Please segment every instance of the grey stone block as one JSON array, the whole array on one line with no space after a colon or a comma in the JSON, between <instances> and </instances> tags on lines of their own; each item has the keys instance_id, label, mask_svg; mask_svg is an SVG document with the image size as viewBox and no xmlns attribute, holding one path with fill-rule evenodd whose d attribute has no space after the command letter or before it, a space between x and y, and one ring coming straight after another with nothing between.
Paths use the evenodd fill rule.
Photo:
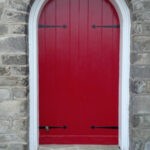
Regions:
<instances>
[{"instance_id":1,"label":"grey stone block","mask_svg":"<svg viewBox=\"0 0 150 150\"><path fill-rule=\"evenodd\" d=\"M146 92L147 85L146 81L142 80L131 80L130 85L130 90L134 93L138 94Z\"/></svg>"},{"instance_id":2,"label":"grey stone block","mask_svg":"<svg viewBox=\"0 0 150 150\"><path fill-rule=\"evenodd\" d=\"M0 144L0 150L7 150L8 146L7 144Z\"/></svg>"},{"instance_id":3,"label":"grey stone block","mask_svg":"<svg viewBox=\"0 0 150 150\"><path fill-rule=\"evenodd\" d=\"M0 89L0 101L3 100L11 100L11 94L10 89Z\"/></svg>"},{"instance_id":4,"label":"grey stone block","mask_svg":"<svg viewBox=\"0 0 150 150\"><path fill-rule=\"evenodd\" d=\"M9 52L13 53L16 52L26 52L27 48L27 41L25 36L21 36L20 35L16 36L2 37L0 37L0 52L6 52L4 53Z\"/></svg>"},{"instance_id":5,"label":"grey stone block","mask_svg":"<svg viewBox=\"0 0 150 150\"><path fill-rule=\"evenodd\" d=\"M133 39L133 43L132 46L133 44L132 50L135 51L139 52L144 51L150 51L150 37L146 36L135 36Z\"/></svg>"},{"instance_id":6,"label":"grey stone block","mask_svg":"<svg viewBox=\"0 0 150 150\"><path fill-rule=\"evenodd\" d=\"M4 4L5 1L3 0L1 1L0 2L0 19L2 15L3 14Z\"/></svg>"},{"instance_id":7,"label":"grey stone block","mask_svg":"<svg viewBox=\"0 0 150 150\"><path fill-rule=\"evenodd\" d=\"M17 25L12 25L10 26L9 24L8 33L11 34L27 34L27 26L23 24L15 24Z\"/></svg>"},{"instance_id":8,"label":"grey stone block","mask_svg":"<svg viewBox=\"0 0 150 150\"><path fill-rule=\"evenodd\" d=\"M150 114L150 96L149 95L147 96L135 96L133 102L133 113L136 114Z\"/></svg>"},{"instance_id":9,"label":"grey stone block","mask_svg":"<svg viewBox=\"0 0 150 150\"><path fill-rule=\"evenodd\" d=\"M132 53L131 56L131 64L144 65L149 65L150 63L150 53Z\"/></svg>"},{"instance_id":10,"label":"grey stone block","mask_svg":"<svg viewBox=\"0 0 150 150\"><path fill-rule=\"evenodd\" d=\"M26 133L21 133L23 134L19 133L21 134L0 134L0 143L4 143L8 144L9 143L15 143L18 144L16 143L21 144L27 144L27 137Z\"/></svg>"},{"instance_id":11,"label":"grey stone block","mask_svg":"<svg viewBox=\"0 0 150 150\"><path fill-rule=\"evenodd\" d=\"M10 143L12 142L5 144L0 144L0 150L28 150L28 148L27 144L18 144L17 142L13 144Z\"/></svg>"},{"instance_id":12,"label":"grey stone block","mask_svg":"<svg viewBox=\"0 0 150 150\"><path fill-rule=\"evenodd\" d=\"M28 75L29 73L29 68L27 67L21 67L23 66L19 67L21 66L13 67L14 66L10 67L10 72L12 76L17 76Z\"/></svg>"},{"instance_id":13,"label":"grey stone block","mask_svg":"<svg viewBox=\"0 0 150 150\"><path fill-rule=\"evenodd\" d=\"M12 22L10 23L16 23L17 21L17 23L21 22L26 23L27 22L28 14L20 12L19 10L18 12L16 11L8 10L6 9L3 14L2 17L2 21L6 23Z\"/></svg>"},{"instance_id":14,"label":"grey stone block","mask_svg":"<svg viewBox=\"0 0 150 150\"><path fill-rule=\"evenodd\" d=\"M150 93L150 81L147 81L146 92L146 93Z\"/></svg>"},{"instance_id":15,"label":"grey stone block","mask_svg":"<svg viewBox=\"0 0 150 150\"><path fill-rule=\"evenodd\" d=\"M0 67L0 76L6 76L10 75L10 67L8 66L4 66L6 67Z\"/></svg>"},{"instance_id":16,"label":"grey stone block","mask_svg":"<svg viewBox=\"0 0 150 150\"><path fill-rule=\"evenodd\" d=\"M26 117L27 113L27 109L28 109L27 105L27 101L25 100L21 100L23 101L1 101L0 104L0 116L7 117L14 117L12 118L17 117Z\"/></svg>"},{"instance_id":17,"label":"grey stone block","mask_svg":"<svg viewBox=\"0 0 150 150\"><path fill-rule=\"evenodd\" d=\"M134 128L141 128L139 129L145 128L149 128L150 130L150 114L135 114L137 115L133 115L132 120L132 124Z\"/></svg>"},{"instance_id":18,"label":"grey stone block","mask_svg":"<svg viewBox=\"0 0 150 150\"><path fill-rule=\"evenodd\" d=\"M144 146L144 141L143 143L142 139L135 139L137 140L133 140L132 143L132 148L129 149L133 150L142 150Z\"/></svg>"},{"instance_id":19,"label":"grey stone block","mask_svg":"<svg viewBox=\"0 0 150 150\"><path fill-rule=\"evenodd\" d=\"M148 11L149 11L150 5L150 1L136 0L137 1L132 1L133 11L137 11L135 12L139 11L137 12L141 11L139 12Z\"/></svg>"},{"instance_id":20,"label":"grey stone block","mask_svg":"<svg viewBox=\"0 0 150 150\"><path fill-rule=\"evenodd\" d=\"M18 131L16 132L21 131L27 131L28 127L28 119L19 119L17 120L18 119L14 120L12 130L14 131Z\"/></svg>"},{"instance_id":21,"label":"grey stone block","mask_svg":"<svg viewBox=\"0 0 150 150\"><path fill-rule=\"evenodd\" d=\"M22 118L18 119L14 119L13 117L6 117L4 118L0 117L0 134L8 134L6 133L12 134L21 133L19 132L25 131L27 130L28 120L26 119L20 119Z\"/></svg>"},{"instance_id":22,"label":"grey stone block","mask_svg":"<svg viewBox=\"0 0 150 150\"><path fill-rule=\"evenodd\" d=\"M8 144L8 149L6 150L28 150L28 146L27 145L19 144L14 144L12 145L11 143L9 146Z\"/></svg>"},{"instance_id":23,"label":"grey stone block","mask_svg":"<svg viewBox=\"0 0 150 150\"><path fill-rule=\"evenodd\" d=\"M139 12L133 13L132 20L135 21L145 21L149 22L150 20L150 11L145 11L143 12Z\"/></svg>"},{"instance_id":24,"label":"grey stone block","mask_svg":"<svg viewBox=\"0 0 150 150\"><path fill-rule=\"evenodd\" d=\"M144 150L150 150L150 141L147 141L145 144L145 146Z\"/></svg>"},{"instance_id":25,"label":"grey stone block","mask_svg":"<svg viewBox=\"0 0 150 150\"><path fill-rule=\"evenodd\" d=\"M18 56L14 55L13 56L11 55L3 55L2 58L2 63L5 65L26 65L27 63L27 56L25 55L16 55Z\"/></svg>"},{"instance_id":26,"label":"grey stone block","mask_svg":"<svg viewBox=\"0 0 150 150\"><path fill-rule=\"evenodd\" d=\"M8 4L9 8L21 11L27 11L28 9L30 0L20 0L22 1L18 0L8 0Z\"/></svg>"},{"instance_id":27,"label":"grey stone block","mask_svg":"<svg viewBox=\"0 0 150 150\"><path fill-rule=\"evenodd\" d=\"M134 22L133 25L132 29L133 28L133 30L132 30L134 35L138 34L136 35L142 35L147 36L145 35L150 35L150 23L136 22Z\"/></svg>"},{"instance_id":28,"label":"grey stone block","mask_svg":"<svg viewBox=\"0 0 150 150\"><path fill-rule=\"evenodd\" d=\"M139 78L150 78L150 67L148 66L131 66L131 77L136 78L136 77Z\"/></svg>"},{"instance_id":29,"label":"grey stone block","mask_svg":"<svg viewBox=\"0 0 150 150\"><path fill-rule=\"evenodd\" d=\"M25 77L0 77L0 86L27 86L28 84L28 79Z\"/></svg>"},{"instance_id":30,"label":"grey stone block","mask_svg":"<svg viewBox=\"0 0 150 150\"><path fill-rule=\"evenodd\" d=\"M150 129L141 129L143 130L137 129L133 129L132 131L133 137L136 141L140 139L142 142L144 146L144 141L145 141L150 138Z\"/></svg>"},{"instance_id":31,"label":"grey stone block","mask_svg":"<svg viewBox=\"0 0 150 150\"><path fill-rule=\"evenodd\" d=\"M25 98L23 99L27 98L27 94L28 92L26 88L15 88L12 90L13 94L13 99L19 99L22 98L20 99Z\"/></svg>"},{"instance_id":32,"label":"grey stone block","mask_svg":"<svg viewBox=\"0 0 150 150\"><path fill-rule=\"evenodd\" d=\"M8 33L8 27L6 25L2 24L0 24L0 35L4 35Z\"/></svg>"},{"instance_id":33,"label":"grey stone block","mask_svg":"<svg viewBox=\"0 0 150 150\"><path fill-rule=\"evenodd\" d=\"M27 32L27 26L23 24L15 24L17 25L13 24L0 24L0 35L13 34L26 34Z\"/></svg>"}]
</instances>

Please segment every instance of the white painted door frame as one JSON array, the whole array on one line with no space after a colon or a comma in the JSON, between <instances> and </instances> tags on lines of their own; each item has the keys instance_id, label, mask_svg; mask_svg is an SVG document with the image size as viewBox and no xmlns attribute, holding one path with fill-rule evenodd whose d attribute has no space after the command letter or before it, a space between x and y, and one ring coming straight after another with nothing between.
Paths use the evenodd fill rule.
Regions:
<instances>
[{"instance_id":1,"label":"white painted door frame","mask_svg":"<svg viewBox=\"0 0 150 150\"><path fill-rule=\"evenodd\" d=\"M129 9L126 4L124 0L110 0L110 1L114 6L118 13L120 21L121 26L120 31L121 29L120 40L120 62L119 89L119 145L121 149L122 150L129 150L129 82L130 60L130 31L131 25ZM30 107L30 111L29 118L30 116L29 125L29 150L38 150L39 144L39 132L38 125L39 127L38 111L39 113L38 106L38 100L39 102L38 93L38 26L39 16L42 9L45 4L48 0L35 0L35 1L31 9L29 17L29 79L30 91L29 95Z\"/></svg>"}]
</instances>

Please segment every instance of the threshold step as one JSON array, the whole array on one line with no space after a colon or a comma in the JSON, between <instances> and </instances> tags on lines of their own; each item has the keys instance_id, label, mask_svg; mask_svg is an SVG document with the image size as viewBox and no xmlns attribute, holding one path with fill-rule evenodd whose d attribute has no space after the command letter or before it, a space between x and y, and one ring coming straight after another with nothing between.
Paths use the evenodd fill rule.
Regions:
<instances>
[{"instance_id":1,"label":"threshold step","mask_svg":"<svg viewBox=\"0 0 150 150\"><path fill-rule=\"evenodd\" d=\"M40 145L39 150L119 150L119 147L117 146L111 145L107 146L106 144L106 146L100 145Z\"/></svg>"}]
</instances>

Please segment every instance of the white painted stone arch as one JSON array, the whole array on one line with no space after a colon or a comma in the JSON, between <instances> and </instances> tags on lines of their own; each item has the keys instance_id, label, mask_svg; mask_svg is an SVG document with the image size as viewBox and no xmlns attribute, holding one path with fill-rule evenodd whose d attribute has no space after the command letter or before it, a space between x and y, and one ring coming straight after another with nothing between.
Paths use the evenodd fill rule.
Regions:
<instances>
[{"instance_id":1,"label":"white painted stone arch","mask_svg":"<svg viewBox=\"0 0 150 150\"><path fill-rule=\"evenodd\" d=\"M119 145L121 149L122 150L129 150L129 82L130 60L130 28L131 26L129 9L126 4L124 0L110 0L112 4L113 4L117 11L120 19L121 28L120 43L120 69L119 90ZM29 150L38 150L39 145L38 124L39 126L38 119L38 33L37 31L39 15L43 7L48 0L35 0L35 1L31 9L29 17L29 69L30 69L29 73L30 97L29 95L30 105L30 116L29 125L30 123L29 130Z\"/></svg>"}]
</instances>

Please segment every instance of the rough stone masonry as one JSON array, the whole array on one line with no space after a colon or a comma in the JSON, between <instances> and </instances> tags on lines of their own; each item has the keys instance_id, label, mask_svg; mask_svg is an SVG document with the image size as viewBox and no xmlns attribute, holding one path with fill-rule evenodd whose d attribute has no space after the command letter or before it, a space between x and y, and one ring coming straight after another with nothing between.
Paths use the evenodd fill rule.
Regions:
<instances>
[{"instance_id":1,"label":"rough stone masonry","mask_svg":"<svg viewBox=\"0 0 150 150\"><path fill-rule=\"evenodd\" d=\"M29 100L28 96L29 93L28 88L28 78L29 74L28 69L29 68L28 61L28 18L32 5L34 1L28 0L0 0L0 150L28 150L28 134L29 136L28 128L29 126L28 121L29 115L28 111L30 98ZM150 0L128 0L127 2L130 9L132 22L131 45L130 88L130 150L150 150Z\"/></svg>"}]
</instances>

